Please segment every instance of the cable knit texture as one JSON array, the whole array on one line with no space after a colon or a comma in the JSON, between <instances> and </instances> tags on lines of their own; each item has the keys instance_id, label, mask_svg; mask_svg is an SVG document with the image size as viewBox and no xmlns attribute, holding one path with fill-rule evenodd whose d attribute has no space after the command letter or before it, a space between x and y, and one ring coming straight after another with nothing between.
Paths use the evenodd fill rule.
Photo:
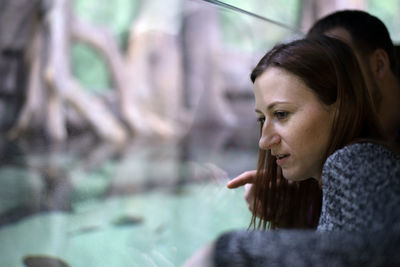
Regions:
<instances>
[{"instance_id":1,"label":"cable knit texture","mask_svg":"<svg viewBox=\"0 0 400 267\"><path fill-rule=\"evenodd\" d=\"M400 208L400 158L384 146L371 143L357 143L345 147L337 151L329 157L324 165L322 177L323 189L323 201L321 215L317 231L291 230L267 231L236 231L224 234L217 241L214 253L214 260L215 266L360 266L400 266L400 226L399 222Z\"/></svg>"},{"instance_id":2,"label":"cable knit texture","mask_svg":"<svg viewBox=\"0 0 400 267\"><path fill-rule=\"evenodd\" d=\"M323 191L323 202L320 220L318 230L340 230L355 231L380 229L393 221L399 221L397 215L394 211L399 209L400 205L400 159L385 147L371 143L358 143L346 147L337 151L329 157L324 165L322 177Z\"/></svg>"}]
</instances>

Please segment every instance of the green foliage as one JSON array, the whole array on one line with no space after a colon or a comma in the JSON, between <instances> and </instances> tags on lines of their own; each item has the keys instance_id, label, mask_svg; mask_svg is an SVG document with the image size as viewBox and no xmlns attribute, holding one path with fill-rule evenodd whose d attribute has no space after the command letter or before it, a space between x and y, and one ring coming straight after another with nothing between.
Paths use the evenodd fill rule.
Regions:
<instances>
[{"instance_id":1,"label":"green foliage","mask_svg":"<svg viewBox=\"0 0 400 267\"><path fill-rule=\"evenodd\" d=\"M78 79L84 88L92 92L98 93L107 90L111 87L110 82L110 78L107 66L106 66L104 58L99 55L94 49L87 45L82 43L74 43L71 49L72 63L72 67L74 76Z\"/></svg>"},{"instance_id":2,"label":"green foliage","mask_svg":"<svg viewBox=\"0 0 400 267\"><path fill-rule=\"evenodd\" d=\"M265 17L288 25L293 27L297 26L298 17L300 14L300 10L301 0L283 0L253 1L231 0L224 0L225 3Z\"/></svg>"},{"instance_id":3,"label":"green foliage","mask_svg":"<svg viewBox=\"0 0 400 267\"><path fill-rule=\"evenodd\" d=\"M224 40L227 45L241 50L250 51L264 51L269 47L293 34L294 33L274 24L265 22L249 16L225 9L221 9L221 18ZM301 0L292 0L284 1L280 0L270 1L252 1L226 0L224 2L231 5L262 16L280 23L283 23L296 30L299 19L301 4Z\"/></svg>"},{"instance_id":4,"label":"green foliage","mask_svg":"<svg viewBox=\"0 0 400 267\"><path fill-rule=\"evenodd\" d=\"M378 0L367 0L367 11L376 16L383 21L389 30L392 40L396 43L400 43L400 33L398 29L400 24L400 18L398 15L400 12L400 4L398 0L384 0L386 1Z\"/></svg>"},{"instance_id":5,"label":"green foliage","mask_svg":"<svg viewBox=\"0 0 400 267\"><path fill-rule=\"evenodd\" d=\"M73 5L77 16L84 20L94 24L109 28L116 37L122 50L125 50L130 25L137 14L138 6L140 4L139 0L117 0L109 1L87 0L74 0ZM76 77L87 90L94 92L103 92L111 87L111 83L108 70L104 59L88 45L77 43L72 46L71 57L73 72Z\"/></svg>"},{"instance_id":6,"label":"green foliage","mask_svg":"<svg viewBox=\"0 0 400 267\"><path fill-rule=\"evenodd\" d=\"M100 25L108 27L119 37L125 32L129 29L129 26L135 17L137 13L138 7L140 3L139 0L117 0L109 1L87 0L74 0L74 5L76 14L87 21Z\"/></svg>"}]
</instances>

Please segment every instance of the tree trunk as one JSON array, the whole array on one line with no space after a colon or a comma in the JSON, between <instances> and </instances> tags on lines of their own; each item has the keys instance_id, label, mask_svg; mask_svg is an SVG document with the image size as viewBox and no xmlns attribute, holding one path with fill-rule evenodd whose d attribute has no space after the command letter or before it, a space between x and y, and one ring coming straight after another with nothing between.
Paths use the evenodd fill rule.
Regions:
<instances>
[{"instance_id":1,"label":"tree trunk","mask_svg":"<svg viewBox=\"0 0 400 267\"><path fill-rule=\"evenodd\" d=\"M149 0L142 2L141 10L137 19L131 26L126 61L127 67L126 71L128 80L127 84L131 85L130 89L125 91L126 95L125 99L127 102L126 107L138 106L141 114L146 121L151 130L156 132L163 136L167 136L179 134L180 130L177 123L185 112L182 112L182 68L181 49L179 41L179 33L182 21L182 0L161 1Z\"/></svg>"},{"instance_id":2,"label":"tree trunk","mask_svg":"<svg viewBox=\"0 0 400 267\"><path fill-rule=\"evenodd\" d=\"M25 97L27 82L26 75L28 71L25 64L28 44L29 45L35 23L35 15L39 7L39 1L35 0L0 0L0 49L1 53L0 58L0 114L0 129L1 133L8 132L12 127L20 113Z\"/></svg>"},{"instance_id":3,"label":"tree trunk","mask_svg":"<svg viewBox=\"0 0 400 267\"><path fill-rule=\"evenodd\" d=\"M187 2L187 12L184 23L183 34L185 65L185 82L186 98L187 104L192 114L196 114L196 123L203 124L215 124L223 126L232 126L236 124L236 119L230 108L225 95L226 83L223 77L223 73L221 61L222 49L218 12L215 6L206 6L191 2Z\"/></svg>"}]
</instances>

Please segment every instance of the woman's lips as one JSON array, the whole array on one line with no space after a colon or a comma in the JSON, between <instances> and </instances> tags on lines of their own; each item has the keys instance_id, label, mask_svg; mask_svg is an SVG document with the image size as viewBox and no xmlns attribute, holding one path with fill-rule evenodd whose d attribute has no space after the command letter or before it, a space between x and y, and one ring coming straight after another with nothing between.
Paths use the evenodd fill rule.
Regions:
<instances>
[{"instance_id":1,"label":"woman's lips","mask_svg":"<svg viewBox=\"0 0 400 267\"><path fill-rule=\"evenodd\" d=\"M276 161L277 165L281 166L287 162L290 156L291 155L283 155L275 157L278 159Z\"/></svg>"}]
</instances>

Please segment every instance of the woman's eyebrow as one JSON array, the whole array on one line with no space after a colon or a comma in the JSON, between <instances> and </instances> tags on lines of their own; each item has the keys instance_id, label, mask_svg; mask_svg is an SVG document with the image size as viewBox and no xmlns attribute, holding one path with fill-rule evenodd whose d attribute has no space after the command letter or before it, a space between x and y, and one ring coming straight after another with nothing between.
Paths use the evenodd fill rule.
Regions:
<instances>
[{"instance_id":1,"label":"woman's eyebrow","mask_svg":"<svg viewBox=\"0 0 400 267\"><path fill-rule=\"evenodd\" d=\"M290 102L284 101L276 101L274 102L269 105L268 104L267 110L269 110L273 109L276 105L281 104L291 104ZM255 112L258 113L262 113L259 109L255 109Z\"/></svg>"},{"instance_id":2,"label":"woman's eyebrow","mask_svg":"<svg viewBox=\"0 0 400 267\"><path fill-rule=\"evenodd\" d=\"M273 109L276 105L281 104L290 104L290 102L282 101L276 101L274 102L269 105L268 104L267 110L269 110Z\"/></svg>"}]
</instances>

